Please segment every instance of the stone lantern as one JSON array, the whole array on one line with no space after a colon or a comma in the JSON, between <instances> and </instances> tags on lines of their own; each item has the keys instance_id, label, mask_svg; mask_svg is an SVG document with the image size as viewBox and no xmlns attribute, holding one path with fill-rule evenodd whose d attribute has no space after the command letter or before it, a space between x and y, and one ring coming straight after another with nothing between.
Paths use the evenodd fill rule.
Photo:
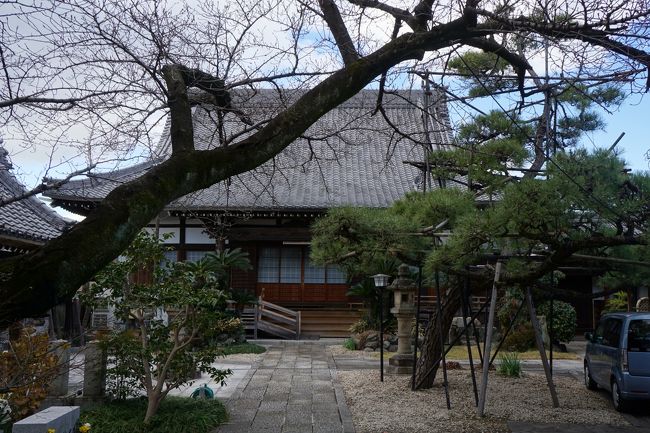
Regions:
<instances>
[{"instance_id":1,"label":"stone lantern","mask_svg":"<svg viewBox=\"0 0 650 433\"><path fill-rule=\"evenodd\" d=\"M413 367L413 357L411 341L411 334L414 318L415 320L415 297L417 286L413 280L409 278L409 267L403 263L399 268L398 273L398 277L387 289L394 292L394 307L389 311L397 318L398 326L397 337L398 335L398 351L396 355L390 358L387 372L395 374L411 374Z\"/></svg>"}]
</instances>

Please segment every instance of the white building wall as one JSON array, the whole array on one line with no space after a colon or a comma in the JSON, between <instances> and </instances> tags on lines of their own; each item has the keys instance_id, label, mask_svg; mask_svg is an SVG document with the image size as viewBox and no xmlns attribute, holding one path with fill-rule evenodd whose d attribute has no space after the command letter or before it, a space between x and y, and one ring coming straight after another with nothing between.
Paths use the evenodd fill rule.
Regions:
<instances>
[{"instance_id":1,"label":"white building wall","mask_svg":"<svg viewBox=\"0 0 650 433\"><path fill-rule=\"evenodd\" d=\"M159 236L161 237L165 234L172 234L173 236L163 242L166 244L178 244L180 241L180 227L159 227ZM154 234L155 232L155 228L149 227L144 229L149 233Z\"/></svg>"},{"instance_id":2,"label":"white building wall","mask_svg":"<svg viewBox=\"0 0 650 433\"><path fill-rule=\"evenodd\" d=\"M209 237L207 233L204 232L205 229L201 227L185 227L185 240L186 244L214 244L215 240Z\"/></svg>"}]
</instances>

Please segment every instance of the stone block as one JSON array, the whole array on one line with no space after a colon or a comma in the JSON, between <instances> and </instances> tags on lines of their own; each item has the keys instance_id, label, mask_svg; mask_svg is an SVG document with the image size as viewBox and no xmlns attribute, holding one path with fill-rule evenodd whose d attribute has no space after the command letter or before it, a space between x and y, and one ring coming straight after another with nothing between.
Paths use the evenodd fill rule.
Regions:
<instances>
[{"instance_id":1,"label":"stone block","mask_svg":"<svg viewBox=\"0 0 650 433\"><path fill-rule=\"evenodd\" d=\"M48 429L55 429L56 433L74 433L76 424L79 418L80 412L79 406L52 406L46 409L19 421L13 425L12 433L40 433L47 432Z\"/></svg>"},{"instance_id":2,"label":"stone block","mask_svg":"<svg viewBox=\"0 0 650 433\"><path fill-rule=\"evenodd\" d=\"M50 343L50 349L57 358L57 375L51 383L48 390L48 394L51 396L64 396L68 394L70 370L70 362L69 343L65 340L56 340L51 342Z\"/></svg>"},{"instance_id":3,"label":"stone block","mask_svg":"<svg viewBox=\"0 0 650 433\"><path fill-rule=\"evenodd\" d=\"M103 396L105 389L106 367L106 356L98 341L91 341L86 345L85 352L84 378L83 391L83 395L87 397Z\"/></svg>"},{"instance_id":4,"label":"stone block","mask_svg":"<svg viewBox=\"0 0 650 433\"><path fill-rule=\"evenodd\" d=\"M394 356L389 359L389 364L386 368L386 372L389 374L411 374L413 370L413 354L407 354L403 355L399 354Z\"/></svg>"}]
</instances>

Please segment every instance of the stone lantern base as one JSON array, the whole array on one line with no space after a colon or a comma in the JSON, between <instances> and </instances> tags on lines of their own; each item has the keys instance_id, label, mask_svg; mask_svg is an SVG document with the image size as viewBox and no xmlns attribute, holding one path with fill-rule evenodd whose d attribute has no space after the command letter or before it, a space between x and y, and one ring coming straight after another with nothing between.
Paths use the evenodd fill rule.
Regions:
<instances>
[{"instance_id":1,"label":"stone lantern base","mask_svg":"<svg viewBox=\"0 0 650 433\"><path fill-rule=\"evenodd\" d=\"M410 354L399 354L395 355L389 359L389 364L386 368L386 374L412 374L413 370L413 353Z\"/></svg>"}]
</instances>

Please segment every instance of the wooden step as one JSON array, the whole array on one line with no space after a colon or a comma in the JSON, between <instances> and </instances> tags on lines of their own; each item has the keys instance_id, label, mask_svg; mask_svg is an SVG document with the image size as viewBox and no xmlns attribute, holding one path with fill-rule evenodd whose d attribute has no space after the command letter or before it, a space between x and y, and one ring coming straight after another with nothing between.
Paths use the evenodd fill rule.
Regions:
<instances>
[{"instance_id":1,"label":"wooden step","mask_svg":"<svg viewBox=\"0 0 650 433\"><path fill-rule=\"evenodd\" d=\"M305 336L336 337L349 337L350 334L349 329L351 325L358 321L361 317L362 313L356 310L342 309L331 309L327 310L301 310L301 335Z\"/></svg>"}]
</instances>

